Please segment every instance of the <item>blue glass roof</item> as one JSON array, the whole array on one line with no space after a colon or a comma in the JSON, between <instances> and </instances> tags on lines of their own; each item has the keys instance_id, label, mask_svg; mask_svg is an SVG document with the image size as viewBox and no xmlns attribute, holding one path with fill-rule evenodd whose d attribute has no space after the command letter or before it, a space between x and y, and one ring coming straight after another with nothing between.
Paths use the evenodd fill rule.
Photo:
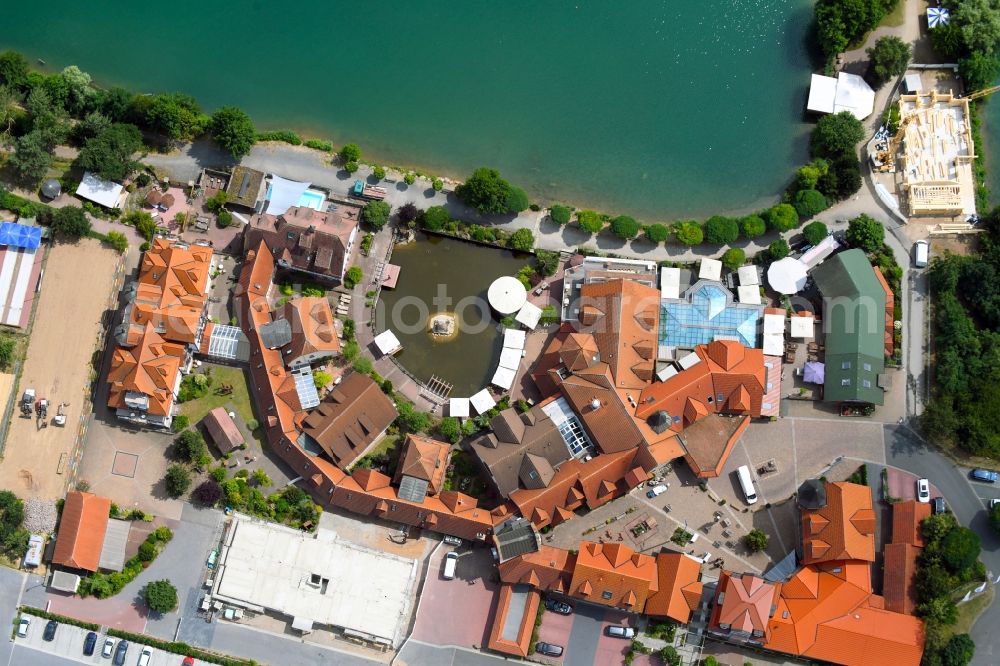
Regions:
<instances>
[{"instance_id":1,"label":"blue glass roof","mask_svg":"<svg viewBox=\"0 0 1000 666\"><path fill-rule=\"evenodd\" d=\"M665 300L661 302L659 337L659 345L689 348L718 339L733 339L748 347L757 347L758 327L763 311L762 306L734 303L731 294L720 285L705 281L697 283L682 300Z\"/></svg>"},{"instance_id":2,"label":"blue glass roof","mask_svg":"<svg viewBox=\"0 0 1000 666\"><path fill-rule=\"evenodd\" d=\"M31 249L36 249L40 246L41 232L41 228L8 222L0 223L0 245Z\"/></svg>"}]
</instances>

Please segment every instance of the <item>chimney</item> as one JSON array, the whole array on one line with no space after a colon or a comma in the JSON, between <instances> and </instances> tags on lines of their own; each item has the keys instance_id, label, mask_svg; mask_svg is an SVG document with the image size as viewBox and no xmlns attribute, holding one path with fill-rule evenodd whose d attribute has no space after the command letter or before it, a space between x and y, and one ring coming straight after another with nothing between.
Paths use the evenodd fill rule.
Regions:
<instances>
[{"instance_id":1,"label":"chimney","mask_svg":"<svg viewBox=\"0 0 1000 666\"><path fill-rule=\"evenodd\" d=\"M596 411L597 410L602 406L600 401L597 397L593 398L590 404L591 408Z\"/></svg>"}]
</instances>

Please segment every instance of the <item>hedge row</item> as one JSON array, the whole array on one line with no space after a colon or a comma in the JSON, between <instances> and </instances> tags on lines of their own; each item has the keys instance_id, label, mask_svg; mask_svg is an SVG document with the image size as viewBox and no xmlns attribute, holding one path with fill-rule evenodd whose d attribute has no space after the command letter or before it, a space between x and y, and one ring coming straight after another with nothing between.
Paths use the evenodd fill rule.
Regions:
<instances>
[{"instance_id":1,"label":"hedge row","mask_svg":"<svg viewBox=\"0 0 1000 666\"><path fill-rule=\"evenodd\" d=\"M260 666L254 659L244 659L215 654L199 648L193 647L181 642L173 642L165 641L143 634L136 634L116 629L108 629L108 635L156 648L175 654L194 657L199 660L223 666Z\"/></svg>"},{"instance_id":2,"label":"hedge row","mask_svg":"<svg viewBox=\"0 0 1000 666\"><path fill-rule=\"evenodd\" d=\"M55 620L60 623L75 626L92 631L98 631L101 627L96 624L83 621L73 618L49 612L30 606L24 605L19 608L19 611L43 618L49 620Z\"/></svg>"}]
</instances>

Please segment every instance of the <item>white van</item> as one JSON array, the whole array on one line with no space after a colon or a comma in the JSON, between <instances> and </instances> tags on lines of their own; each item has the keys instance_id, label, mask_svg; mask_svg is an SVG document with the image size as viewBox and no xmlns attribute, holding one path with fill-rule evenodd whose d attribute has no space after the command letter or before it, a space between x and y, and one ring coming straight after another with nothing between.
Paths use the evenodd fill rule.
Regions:
<instances>
[{"instance_id":1,"label":"white van","mask_svg":"<svg viewBox=\"0 0 1000 666\"><path fill-rule=\"evenodd\" d=\"M929 246L926 240L919 240L914 243L913 250L914 254L913 256L914 266L918 268L926 267L928 265L929 257Z\"/></svg>"},{"instance_id":2,"label":"white van","mask_svg":"<svg viewBox=\"0 0 1000 666\"><path fill-rule=\"evenodd\" d=\"M442 575L444 579L451 580L455 578L458 555L453 551L446 554L444 561L444 566Z\"/></svg>"},{"instance_id":3,"label":"white van","mask_svg":"<svg viewBox=\"0 0 1000 666\"><path fill-rule=\"evenodd\" d=\"M747 504L755 504L758 500L753 480L751 476L749 468L745 465L738 468L737 473L738 480L742 491L745 497Z\"/></svg>"}]
</instances>

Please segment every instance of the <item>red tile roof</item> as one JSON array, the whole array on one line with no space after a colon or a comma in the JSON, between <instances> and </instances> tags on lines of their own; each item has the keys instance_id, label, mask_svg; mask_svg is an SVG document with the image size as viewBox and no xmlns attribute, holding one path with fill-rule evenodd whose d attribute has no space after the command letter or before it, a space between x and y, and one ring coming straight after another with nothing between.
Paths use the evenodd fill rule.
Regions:
<instances>
[{"instance_id":1,"label":"red tile roof","mask_svg":"<svg viewBox=\"0 0 1000 666\"><path fill-rule=\"evenodd\" d=\"M281 216L262 213L252 216L243 233L244 252L257 248L261 242L266 243L272 253L287 267L325 277L340 279L345 271L350 260L349 251L353 253L352 240L356 233L360 208L350 205L341 204L336 212L326 212L304 207L291 207Z\"/></svg>"},{"instance_id":2,"label":"red tile roof","mask_svg":"<svg viewBox=\"0 0 1000 666\"><path fill-rule=\"evenodd\" d=\"M490 649L520 657L528 657L534 624L540 602L540 595L537 591L526 586L516 586L508 584L502 584L498 595L497 608L492 624L487 646ZM523 594L527 596L519 618L508 617L512 611L511 602L515 594ZM504 636L506 625L509 621L517 622L516 629L516 636Z\"/></svg>"},{"instance_id":3,"label":"red tile roof","mask_svg":"<svg viewBox=\"0 0 1000 666\"><path fill-rule=\"evenodd\" d=\"M657 577L657 591L651 594L645 605L645 614L660 617L667 617L681 624L687 624L692 611L696 609L700 601L702 590L700 579L701 564L685 554L672 552L663 552L656 555Z\"/></svg>"},{"instance_id":4,"label":"red tile roof","mask_svg":"<svg viewBox=\"0 0 1000 666\"><path fill-rule=\"evenodd\" d=\"M924 542L920 528L920 522L931 515L931 505L927 503L922 503L915 500L910 500L894 503L892 513L892 543L905 543L920 547L924 547Z\"/></svg>"},{"instance_id":5,"label":"red tile roof","mask_svg":"<svg viewBox=\"0 0 1000 666\"><path fill-rule=\"evenodd\" d=\"M435 494L440 492L443 488L451 448L450 444L418 435L408 434L405 439L399 461L396 468L394 482L398 484L403 476L409 476L427 481L430 493Z\"/></svg>"},{"instance_id":6,"label":"red tile roof","mask_svg":"<svg viewBox=\"0 0 1000 666\"><path fill-rule=\"evenodd\" d=\"M115 409L126 409L126 394L139 392L148 398L148 414L160 416L169 416L174 400L173 390L177 384L181 364L186 355L184 343L169 342L155 330L152 323L147 323L143 328L129 330L128 346L118 346L114 350L107 378L109 386L108 405Z\"/></svg>"},{"instance_id":7,"label":"red tile roof","mask_svg":"<svg viewBox=\"0 0 1000 666\"><path fill-rule=\"evenodd\" d=\"M633 610L637 612L644 608L649 594L658 590L656 562L653 557L637 553L623 544L603 544L584 541L577 556L570 583L569 594L596 604Z\"/></svg>"},{"instance_id":8,"label":"red tile roof","mask_svg":"<svg viewBox=\"0 0 1000 666\"><path fill-rule=\"evenodd\" d=\"M718 581L715 601L708 626L710 632L728 636L740 636L747 640L763 644L768 640L769 632L768 622L773 613L781 591L781 584L768 582L757 576L749 574L737 574L723 571Z\"/></svg>"},{"instance_id":9,"label":"red tile roof","mask_svg":"<svg viewBox=\"0 0 1000 666\"><path fill-rule=\"evenodd\" d=\"M94 572L98 570L102 548L108 524L111 500L88 493L73 491L66 494L59 525L52 563L66 567Z\"/></svg>"},{"instance_id":10,"label":"red tile roof","mask_svg":"<svg viewBox=\"0 0 1000 666\"><path fill-rule=\"evenodd\" d=\"M892 543L885 546L883 557L883 594L886 609L897 613L914 614L916 603L915 578L918 556L923 549L907 543Z\"/></svg>"},{"instance_id":11,"label":"red tile roof","mask_svg":"<svg viewBox=\"0 0 1000 666\"><path fill-rule=\"evenodd\" d=\"M841 560L859 560L875 562L875 514L873 508L871 490L866 486L843 482L826 484L827 505L816 510L802 509L803 563L809 564Z\"/></svg>"},{"instance_id":12,"label":"red tile roof","mask_svg":"<svg viewBox=\"0 0 1000 666\"><path fill-rule=\"evenodd\" d=\"M242 434L236 424L223 407L217 407L209 412L202 421L211 438L221 451L228 452L240 446L244 441Z\"/></svg>"}]
</instances>

